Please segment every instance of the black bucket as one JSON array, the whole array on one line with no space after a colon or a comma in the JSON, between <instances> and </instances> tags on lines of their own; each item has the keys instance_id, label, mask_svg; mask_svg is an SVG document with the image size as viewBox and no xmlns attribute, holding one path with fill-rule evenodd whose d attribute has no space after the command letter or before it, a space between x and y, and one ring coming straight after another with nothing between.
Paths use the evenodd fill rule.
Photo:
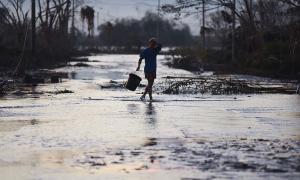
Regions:
<instances>
[{"instance_id":1,"label":"black bucket","mask_svg":"<svg viewBox=\"0 0 300 180\"><path fill-rule=\"evenodd\" d=\"M133 73L129 74L129 77L127 82L125 86L128 90L135 91L138 86L139 86L140 82L142 79L138 76L135 74L131 74Z\"/></svg>"}]
</instances>

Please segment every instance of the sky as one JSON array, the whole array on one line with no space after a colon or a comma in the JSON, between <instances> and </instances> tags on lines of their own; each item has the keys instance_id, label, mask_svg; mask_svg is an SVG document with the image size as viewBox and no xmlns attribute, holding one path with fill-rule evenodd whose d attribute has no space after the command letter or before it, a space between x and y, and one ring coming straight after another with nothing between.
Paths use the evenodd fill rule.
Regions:
<instances>
[{"instance_id":1,"label":"sky","mask_svg":"<svg viewBox=\"0 0 300 180\"><path fill-rule=\"evenodd\" d=\"M145 12L148 11L157 12L158 0L86 0L86 3L94 8L96 12L99 12L99 24L109 21L113 21L118 18L136 18L138 19L144 16ZM177 23L183 23L188 24L190 28L193 35L198 35L200 30L200 25L199 18L198 15L180 19ZM175 15L161 13L160 15L164 17L164 18L168 18L173 19ZM170 3L174 2L174 0L160 0L161 5ZM97 25L97 17L94 24Z\"/></svg>"},{"instance_id":2,"label":"sky","mask_svg":"<svg viewBox=\"0 0 300 180\"><path fill-rule=\"evenodd\" d=\"M108 21L113 21L119 18L134 18L138 19L143 17L146 11L151 11L157 13L158 0L84 0L86 5L92 6L96 10L95 19L95 23L96 27L100 24L104 23ZM180 20L176 20L177 23L183 23L188 24L190 28L193 35L199 35L200 29L200 19L199 15L195 15L189 17L181 18ZM81 23L78 11L75 19L77 20L76 26L81 30ZM161 5L174 3L175 0L160 0ZM160 13L161 16L168 19L174 19L174 15L168 14ZM25 7L29 10L31 0L25 0ZM97 22L97 11L99 14L99 19Z\"/></svg>"}]
</instances>

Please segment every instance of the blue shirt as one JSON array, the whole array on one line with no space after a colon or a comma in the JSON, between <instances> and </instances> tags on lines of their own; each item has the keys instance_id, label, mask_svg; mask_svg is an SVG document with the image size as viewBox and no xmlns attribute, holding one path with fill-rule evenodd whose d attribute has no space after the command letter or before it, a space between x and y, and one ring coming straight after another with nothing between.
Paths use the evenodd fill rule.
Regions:
<instances>
[{"instance_id":1,"label":"blue shirt","mask_svg":"<svg viewBox=\"0 0 300 180\"><path fill-rule=\"evenodd\" d=\"M144 72L150 73L152 72L156 72L157 62L156 55L157 57L157 55L161 50L162 45L161 44L157 44L159 45L155 48L147 48L142 51L140 55L141 60L142 59L145 59L145 63Z\"/></svg>"}]
</instances>

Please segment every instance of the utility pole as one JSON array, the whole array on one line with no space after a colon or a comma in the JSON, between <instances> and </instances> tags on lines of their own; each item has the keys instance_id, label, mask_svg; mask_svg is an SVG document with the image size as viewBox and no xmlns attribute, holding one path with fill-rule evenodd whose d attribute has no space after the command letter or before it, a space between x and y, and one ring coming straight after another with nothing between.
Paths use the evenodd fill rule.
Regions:
<instances>
[{"instance_id":1,"label":"utility pole","mask_svg":"<svg viewBox=\"0 0 300 180\"><path fill-rule=\"evenodd\" d=\"M98 29L99 23L99 11L97 11L97 20L96 31Z\"/></svg>"},{"instance_id":2,"label":"utility pole","mask_svg":"<svg viewBox=\"0 0 300 180\"><path fill-rule=\"evenodd\" d=\"M36 50L36 19L35 4L35 0L31 0L31 31L32 29L31 36L31 46L32 58L36 57L35 56Z\"/></svg>"},{"instance_id":3,"label":"utility pole","mask_svg":"<svg viewBox=\"0 0 300 180\"><path fill-rule=\"evenodd\" d=\"M236 0L233 0L232 9L232 62L235 62L235 32L236 18L235 14L236 8Z\"/></svg>"},{"instance_id":4,"label":"utility pole","mask_svg":"<svg viewBox=\"0 0 300 180\"><path fill-rule=\"evenodd\" d=\"M205 28L205 0L202 0L202 41L203 49L206 49L206 39L205 35L206 37Z\"/></svg>"},{"instance_id":5,"label":"utility pole","mask_svg":"<svg viewBox=\"0 0 300 180\"><path fill-rule=\"evenodd\" d=\"M72 22L71 35L71 39L73 44L74 44L75 36L75 0L72 0Z\"/></svg>"},{"instance_id":6,"label":"utility pole","mask_svg":"<svg viewBox=\"0 0 300 180\"><path fill-rule=\"evenodd\" d=\"M158 17L157 21L157 25L156 38L159 38L159 24L160 10L160 0L158 0L157 13Z\"/></svg>"},{"instance_id":7,"label":"utility pole","mask_svg":"<svg viewBox=\"0 0 300 180\"><path fill-rule=\"evenodd\" d=\"M99 11L97 11L97 20L96 31L98 35L98 37L96 37L96 46L97 46L96 48L98 51L99 47L99 38L100 34L98 30L99 24Z\"/></svg>"}]
</instances>

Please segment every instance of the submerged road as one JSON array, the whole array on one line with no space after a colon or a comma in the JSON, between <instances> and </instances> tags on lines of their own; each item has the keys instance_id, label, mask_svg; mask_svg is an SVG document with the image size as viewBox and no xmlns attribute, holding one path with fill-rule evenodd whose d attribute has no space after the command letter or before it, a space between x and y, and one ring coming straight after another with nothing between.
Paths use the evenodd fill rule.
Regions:
<instances>
[{"instance_id":1,"label":"submerged road","mask_svg":"<svg viewBox=\"0 0 300 180\"><path fill-rule=\"evenodd\" d=\"M34 90L38 92L47 92L67 89L75 92L70 94L51 94L47 93L21 97L5 97L0 100L0 179L134 179L178 179L182 180L201 179L300 179L300 95L266 94L240 95L209 95L204 94L166 95L159 92L161 87L155 86L154 102L139 102L140 93L144 90L141 86L136 92L128 91L121 86L126 80L129 73L135 70L138 57L133 55L102 55L89 57L88 67L66 66L55 71L70 72L70 78L58 84L45 84L37 86ZM162 84L166 81L161 77L168 76L195 76L191 73L183 70L172 69L164 65L164 56L159 56L158 73L157 83ZM144 79L142 84L146 83Z\"/></svg>"}]
</instances>

